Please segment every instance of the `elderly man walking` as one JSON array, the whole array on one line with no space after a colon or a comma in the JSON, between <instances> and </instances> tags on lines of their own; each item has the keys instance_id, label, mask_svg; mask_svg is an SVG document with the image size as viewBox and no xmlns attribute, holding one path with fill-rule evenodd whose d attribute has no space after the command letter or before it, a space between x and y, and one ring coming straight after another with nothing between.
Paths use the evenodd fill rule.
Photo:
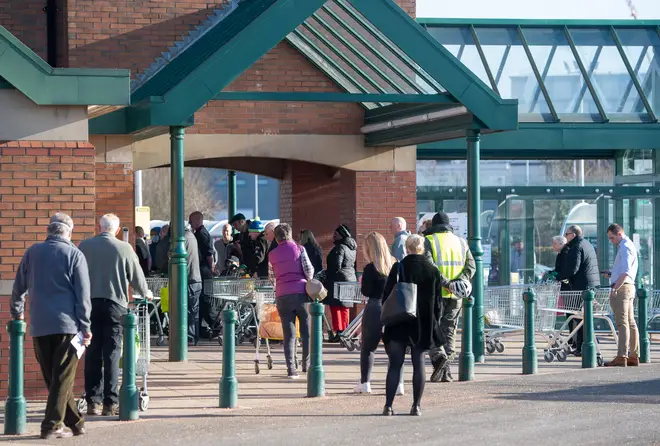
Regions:
<instances>
[{"instance_id":1,"label":"elderly man walking","mask_svg":"<svg viewBox=\"0 0 660 446\"><path fill-rule=\"evenodd\" d=\"M81 243L80 248L88 263L92 305L91 324L93 339L87 352L85 364L85 389L89 415L113 416L118 414L118 392L119 362L122 344L122 330L121 319L128 312L129 283L138 294L151 299L152 294L148 287L137 257L130 244L115 238L121 228L119 218L113 214L106 214L101 217L99 224L100 234Z\"/></svg>"},{"instance_id":2,"label":"elderly man walking","mask_svg":"<svg viewBox=\"0 0 660 446\"><path fill-rule=\"evenodd\" d=\"M618 337L618 347L617 356L611 361L605 364L607 366L622 367L639 365L639 338L638 329L634 315L635 280L638 268L637 250L632 240L626 236L622 227L617 224L613 224L608 227L607 234L609 240L619 248L611 271L603 273L609 278L611 286L610 304L614 314Z\"/></svg>"},{"instance_id":3,"label":"elderly man walking","mask_svg":"<svg viewBox=\"0 0 660 446\"><path fill-rule=\"evenodd\" d=\"M83 255L70 240L74 225L72 219L64 213L57 213L51 218L45 242L35 244L26 251L18 268L11 296L10 311L13 319L24 320L25 300L26 292L29 297L30 329L36 358L40 365L43 377L49 392L44 419L41 424L41 438L46 439L85 434L84 420L73 398L73 388L78 361L77 352L70 342L79 331L83 336L83 345L88 345L93 336L90 327L90 288L87 262ZM64 424L71 429L71 433L63 431Z\"/></svg>"},{"instance_id":4,"label":"elderly man walking","mask_svg":"<svg viewBox=\"0 0 660 446\"><path fill-rule=\"evenodd\" d=\"M406 221L401 217L395 217L391 223L391 228L394 235L394 240L391 249L392 256L396 258L400 262L407 254L405 246L407 238L410 234L406 229Z\"/></svg>"}]
</instances>

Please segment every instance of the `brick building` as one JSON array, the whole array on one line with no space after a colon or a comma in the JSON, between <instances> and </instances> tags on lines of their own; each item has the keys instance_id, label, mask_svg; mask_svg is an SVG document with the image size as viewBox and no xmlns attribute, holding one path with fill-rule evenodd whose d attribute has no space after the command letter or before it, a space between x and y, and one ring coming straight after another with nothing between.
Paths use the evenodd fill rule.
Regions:
<instances>
[{"instance_id":1,"label":"brick building","mask_svg":"<svg viewBox=\"0 0 660 446\"><path fill-rule=\"evenodd\" d=\"M247 0L224 2L141 0L54 0L55 7L42 12L43 2L0 0L0 95L13 103L0 102L0 114L5 117L11 108L14 119L0 119L0 280L0 322L4 325L8 316L7 304L16 267L26 248L43 237L48 216L59 209L71 214L76 225L74 241L93 235L99 215L116 212L125 226L133 229L133 171L170 165L170 154L177 150L166 133L185 129L183 161L190 166L217 167L269 176L280 180L280 219L292 223L295 231L311 228L328 249L334 228L343 222L352 229L358 241L371 231L389 232L390 219L396 215L415 221L415 144L464 136L467 129L497 131L516 127L516 101L503 101L414 23L415 0ZM26 349L26 397L42 392L41 379L30 348ZM0 333L0 397L6 392L8 347L6 333Z\"/></svg>"}]
</instances>

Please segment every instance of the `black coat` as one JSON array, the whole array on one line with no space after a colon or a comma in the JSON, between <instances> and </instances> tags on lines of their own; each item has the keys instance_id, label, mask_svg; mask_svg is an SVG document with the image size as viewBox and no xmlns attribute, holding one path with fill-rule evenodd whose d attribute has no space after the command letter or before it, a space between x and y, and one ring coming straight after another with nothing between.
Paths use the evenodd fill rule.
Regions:
<instances>
[{"instance_id":1,"label":"black coat","mask_svg":"<svg viewBox=\"0 0 660 446\"><path fill-rule=\"evenodd\" d=\"M308 242L304 246L307 254L314 268L316 274L323 270L323 260L322 256L323 256L322 252L321 247Z\"/></svg>"},{"instance_id":2,"label":"black coat","mask_svg":"<svg viewBox=\"0 0 660 446\"><path fill-rule=\"evenodd\" d=\"M382 340L386 344L392 340L415 345L427 350L442 344L442 338L438 321L441 315L442 301L442 279L439 270L422 255L409 254L402 261L395 264L390 273L383 294L383 303L387 300L398 280L398 268L400 263L403 267L405 283L417 283L417 317L414 321L392 326L386 326Z\"/></svg>"},{"instance_id":3,"label":"black coat","mask_svg":"<svg viewBox=\"0 0 660 446\"><path fill-rule=\"evenodd\" d=\"M582 291L600 284L600 278L596 253L590 242L581 237L576 236L572 241L567 244L568 248L563 266L560 272L560 278L569 280L570 289L574 291Z\"/></svg>"},{"instance_id":4,"label":"black coat","mask_svg":"<svg viewBox=\"0 0 660 446\"><path fill-rule=\"evenodd\" d=\"M346 238L335 242L335 245L327 257L326 281L325 285L329 294L323 301L324 304L332 306L348 306L337 299L334 298L334 282L357 282L356 271L356 261L357 251L356 253L357 244L353 238Z\"/></svg>"},{"instance_id":5,"label":"black coat","mask_svg":"<svg viewBox=\"0 0 660 446\"><path fill-rule=\"evenodd\" d=\"M569 245L565 244L557 255L555 262L555 272L561 277L561 273L565 264L566 264L568 251L569 251ZM571 287L565 280L561 280L561 286L560 291L570 291Z\"/></svg>"},{"instance_id":6,"label":"black coat","mask_svg":"<svg viewBox=\"0 0 660 446\"><path fill-rule=\"evenodd\" d=\"M256 240L252 240L248 233L246 233L241 239L241 246L243 258L243 262L247 268L249 275L251 276L257 273L258 277L263 278L268 277L268 263L266 259L266 255L268 250L268 243L263 233L262 232Z\"/></svg>"}]
</instances>

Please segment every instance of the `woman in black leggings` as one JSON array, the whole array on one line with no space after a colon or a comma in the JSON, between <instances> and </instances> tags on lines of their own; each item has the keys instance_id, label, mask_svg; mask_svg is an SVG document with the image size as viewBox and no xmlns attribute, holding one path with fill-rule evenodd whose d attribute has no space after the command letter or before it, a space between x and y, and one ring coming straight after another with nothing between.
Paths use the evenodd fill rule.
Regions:
<instances>
[{"instance_id":1,"label":"woman in black leggings","mask_svg":"<svg viewBox=\"0 0 660 446\"><path fill-rule=\"evenodd\" d=\"M438 269L424 255L424 238L417 235L410 235L406 242L407 256L392 267L383 295L383 303L388 298L399 278L399 268L402 268L402 281L417 284L417 318L410 322L386 326L383 337L386 352L389 358L389 366L386 381L386 402L382 415L393 415L392 406L399 381L407 347L411 345L411 356L413 368L413 403L410 414L417 416L421 415L420 405L425 383L424 358L426 352L432 347L442 344L438 321L441 314L442 294L442 278Z\"/></svg>"},{"instance_id":2,"label":"woman in black leggings","mask_svg":"<svg viewBox=\"0 0 660 446\"><path fill-rule=\"evenodd\" d=\"M373 366L375 353L382 336L381 314L383 293L389 274L395 261L391 254L385 238L379 233L373 231L366 236L363 248L363 253L368 263L364 269L361 281L361 292L368 300L362 316L361 349L360 356L361 380L355 389L355 393L371 393L370 377Z\"/></svg>"}]
</instances>

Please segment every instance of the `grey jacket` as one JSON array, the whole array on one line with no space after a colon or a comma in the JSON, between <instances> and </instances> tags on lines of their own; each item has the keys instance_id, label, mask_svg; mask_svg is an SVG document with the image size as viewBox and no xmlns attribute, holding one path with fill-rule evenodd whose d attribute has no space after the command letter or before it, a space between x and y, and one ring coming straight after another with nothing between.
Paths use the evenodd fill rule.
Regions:
<instances>
[{"instance_id":1,"label":"grey jacket","mask_svg":"<svg viewBox=\"0 0 660 446\"><path fill-rule=\"evenodd\" d=\"M46 241L34 245L26 251L19 266L13 287L10 305L11 316L16 317L24 313L26 290L29 297L30 332L33 337L37 337L58 334L75 334L80 331L89 332L91 307L88 266L84 256L69 240L54 236L49 236Z\"/></svg>"},{"instance_id":2,"label":"grey jacket","mask_svg":"<svg viewBox=\"0 0 660 446\"><path fill-rule=\"evenodd\" d=\"M185 245L187 253L188 283L201 283L202 281L200 270L200 264L198 246L197 241L192 231L188 227L185 230Z\"/></svg>"},{"instance_id":3,"label":"grey jacket","mask_svg":"<svg viewBox=\"0 0 660 446\"><path fill-rule=\"evenodd\" d=\"M393 257L400 261L406 256L407 252L405 246L406 241L410 233L407 231L400 231L395 235L393 243L391 248L391 252Z\"/></svg>"},{"instance_id":4,"label":"grey jacket","mask_svg":"<svg viewBox=\"0 0 660 446\"><path fill-rule=\"evenodd\" d=\"M143 272L140 266L138 258L130 244L117 239L112 233L102 233L94 237L81 242L80 249L86 258L89 268L89 275L91 287L91 298L105 298L113 301L124 307L128 307L128 289L129 283L141 297L147 295L148 287Z\"/></svg>"}]
</instances>

